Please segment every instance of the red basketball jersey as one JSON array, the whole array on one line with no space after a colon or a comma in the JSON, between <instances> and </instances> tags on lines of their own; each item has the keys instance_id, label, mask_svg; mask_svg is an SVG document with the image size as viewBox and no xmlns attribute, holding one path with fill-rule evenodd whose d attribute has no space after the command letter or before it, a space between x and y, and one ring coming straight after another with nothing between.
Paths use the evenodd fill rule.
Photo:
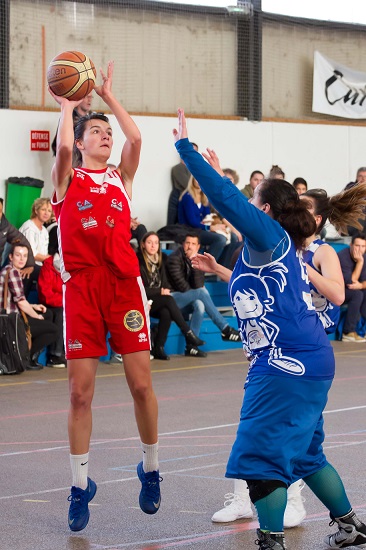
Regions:
<instances>
[{"instance_id":1,"label":"red basketball jersey","mask_svg":"<svg viewBox=\"0 0 366 550\"><path fill-rule=\"evenodd\" d=\"M140 275L137 257L129 242L131 238L130 223L131 212L130 205L130 199L126 191L121 177L118 172L109 168L101 170L88 170L84 168L75 168L73 177L64 198L60 202L56 202L56 195L53 196L52 203L59 224L59 247L62 279L65 283L72 275L73 271L86 268L102 266L108 266L118 278L136 277Z\"/></svg>"}]
</instances>

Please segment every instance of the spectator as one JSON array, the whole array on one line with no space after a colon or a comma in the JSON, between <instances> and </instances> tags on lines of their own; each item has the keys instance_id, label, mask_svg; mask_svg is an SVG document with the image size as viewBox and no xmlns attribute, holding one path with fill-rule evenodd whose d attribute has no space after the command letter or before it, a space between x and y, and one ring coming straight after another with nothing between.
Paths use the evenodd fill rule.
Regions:
<instances>
[{"instance_id":1,"label":"spectator","mask_svg":"<svg viewBox=\"0 0 366 550\"><path fill-rule=\"evenodd\" d=\"M66 360L64 351L63 330L63 292L62 288L63 284L60 272L60 257L57 249L54 255L47 258L44 262L41 268L38 280L38 290L39 300L45 305L52 316L52 322L58 327L58 338L50 346L50 353L47 364L48 367L61 368L66 368Z\"/></svg>"},{"instance_id":2,"label":"spectator","mask_svg":"<svg viewBox=\"0 0 366 550\"><path fill-rule=\"evenodd\" d=\"M23 280L23 283L28 280L34 269L34 259L32 249L28 240L19 230L8 221L3 212L3 199L0 197L0 263L4 263L1 260L5 250L6 244L10 245L15 240L28 248L28 257L26 265L23 269L19 270L20 275Z\"/></svg>"},{"instance_id":3,"label":"spectator","mask_svg":"<svg viewBox=\"0 0 366 550\"><path fill-rule=\"evenodd\" d=\"M239 332L231 327L217 309L204 285L204 273L198 270L192 268L191 259L200 250L200 243L199 238L195 232L187 235L182 245L176 250L168 256L167 265L167 270L169 281L173 290L172 294L178 306L182 311L183 315L192 313L190 324L191 329L195 335L199 336L200 330L205 312L219 329L223 340L225 341L240 342ZM185 351L186 356L206 357L206 353L200 350L195 345L187 345Z\"/></svg>"},{"instance_id":4,"label":"spectator","mask_svg":"<svg viewBox=\"0 0 366 550\"><path fill-rule=\"evenodd\" d=\"M359 183L365 183L366 181L366 167L360 167L357 171L356 177L356 181L354 182L352 181L348 183L345 187L345 191L346 190L358 184Z\"/></svg>"},{"instance_id":5,"label":"spectator","mask_svg":"<svg viewBox=\"0 0 366 550\"><path fill-rule=\"evenodd\" d=\"M342 336L342 341L348 341L360 343L366 342L366 339L358 335L356 331L357 324L361 316L366 320L366 254L366 235L363 233L359 233L352 236L351 244L349 248L345 248L338 253L345 284L345 302L348 306Z\"/></svg>"},{"instance_id":6,"label":"spectator","mask_svg":"<svg viewBox=\"0 0 366 550\"><path fill-rule=\"evenodd\" d=\"M254 190L264 178L264 174L260 171L256 170L251 173L250 178L249 184L248 184L240 191L249 199L253 197Z\"/></svg>"},{"instance_id":7,"label":"spectator","mask_svg":"<svg viewBox=\"0 0 366 550\"><path fill-rule=\"evenodd\" d=\"M301 177L297 177L293 182L293 185L299 195L300 195L304 194L307 190L308 188L306 180Z\"/></svg>"},{"instance_id":8,"label":"spectator","mask_svg":"<svg viewBox=\"0 0 366 550\"><path fill-rule=\"evenodd\" d=\"M212 223L213 219L207 197L201 190L197 181L191 176L186 190L182 194L179 201L178 210L178 215L179 223L190 227L198 235L201 245L209 247L209 251L219 263L225 266L229 265L232 255L238 244L238 238L236 234L231 232L223 223Z\"/></svg>"},{"instance_id":9,"label":"spectator","mask_svg":"<svg viewBox=\"0 0 366 550\"><path fill-rule=\"evenodd\" d=\"M238 185L239 181L239 177L238 173L234 170L230 168L226 168L222 170L224 171L223 172L226 177L230 179L230 181L236 185Z\"/></svg>"},{"instance_id":10,"label":"spectator","mask_svg":"<svg viewBox=\"0 0 366 550\"><path fill-rule=\"evenodd\" d=\"M272 165L272 166L269 173L269 178L274 179L285 179L285 174L283 170L277 165Z\"/></svg>"},{"instance_id":11,"label":"spectator","mask_svg":"<svg viewBox=\"0 0 366 550\"><path fill-rule=\"evenodd\" d=\"M49 235L48 254L52 256L56 253L58 253L58 226L56 218L54 213L52 209L52 212L51 217L48 222L44 224L44 226L47 230Z\"/></svg>"},{"instance_id":12,"label":"spectator","mask_svg":"<svg viewBox=\"0 0 366 550\"><path fill-rule=\"evenodd\" d=\"M139 247L141 242L143 236L147 233L147 228L139 221L137 217L133 218L132 216L131 218L130 226L131 232L131 238L136 239L138 243Z\"/></svg>"},{"instance_id":13,"label":"spectator","mask_svg":"<svg viewBox=\"0 0 366 550\"><path fill-rule=\"evenodd\" d=\"M169 197L168 206L167 225L173 225L178 223L178 206L179 198L181 194L187 187L190 177L190 173L185 165L185 163L181 160L178 164L172 167L171 172L171 176L172 190ZM198 150L198 145L194 143L191 143L197 152Z\"/></svg>"},{"instance_id":14,"label":"spectator","mask_svg":"<svg viewBox=\"0 0 366 550\"><path fill-rule=\"evenodd\" d=\"M37 362L41 350L56 340L57 336L57 327L51 320L51 316L44 305L40 304L31 304L26 300L24 292L23 281L19 273L23 269L27 262L28 256L28 248L18 242L15 242L9 255L10 263L0 271L0 302L3 303L4 293L4 283L7 272L9 272L8 287L8 303L4 305L7 313L16 312L20 310L26 314L32 336L32 346L30 352L30 363L26 370L39 370L44 367Z\"/></svg>"},{"instance_id":15,"label":"spectator","mask_svg":"<svg viewBox=\"0 0 366 550\"><path fill-rule=\"evenodd\" d=\"M39 272L44 260L49 256L48 250L49 238L48 230L43 225L50 220L52 215L52 208L49 198L37 198L32 205L31 218L22 224L19 230L28 240L31 246L35 261L35 270L36 276L38 279Z\"/></svg>"},{"instance_id":16,"label":"spectator","mask_svg":"<svg viewBox=\"0 0 366 550\"><path fill-rule=\"evenodd\" d=\"M147 232L141 240L138 256L142 281L145 287L147 297L151 303L150 316L159 319L159 322L152 352L155 359L170 360L169 356L165 353L164 346L167 339L169 329L172 321L176 323L185 337L187 346L191 345L195 346L204 345L203 341L196 337L184 319L182 314L174 299L171 295L166 273L165 266L167 256L161 252L159 237L155 232Z\"/></svg>"}]
</instances>

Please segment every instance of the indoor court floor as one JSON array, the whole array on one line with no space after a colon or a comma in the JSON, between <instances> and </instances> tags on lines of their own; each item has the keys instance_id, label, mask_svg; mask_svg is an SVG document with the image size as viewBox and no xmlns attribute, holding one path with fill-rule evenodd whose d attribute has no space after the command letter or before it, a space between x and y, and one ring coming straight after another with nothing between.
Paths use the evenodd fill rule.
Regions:
<instances>
[{"instance_id":1,"label":"indoor court floor","mask_svg":"<svg viewBox=\"0 0 366 550\"><path fill-rule=\"evenodd\" d=\"M91 514L89 525L79 533L69 531L67 519L70 475L67 429L68 394L66 369L46 368L38 372L26 372L19 376L0 376L1 430L0 446L1 486L0 496L1 520L0 550L152 550L185 548L199 550L255 550L257 520L241 520L231 524L213 524L210 516L224 504L224 494L233 491L233 481L224 478L226 462L235 436L242 395L242 389L248 366L240 349L211 353L204 360L173 355L170 361L152 361L153 383L159 402L160 473L163 478L161 508L155 516L145 515L138 507L139 482L136 475L136 465L142 459L131 399L121 365L101 363L98 369L93 411L94 422L88 473L98 483L98 491L90 506ZM328 459L339 471L345 483L350 499L361 518L366 519L366 485L365 481L366 443L366 344L334 342L337 370L325 415L326 442L324 446ZM328 526L329 520L326 510L305 487L303 494L306 500L307 517L302 526L286 531L288 550L315 550L325 548L323 537L337 528Z\"/></svg>"}]
</instances>

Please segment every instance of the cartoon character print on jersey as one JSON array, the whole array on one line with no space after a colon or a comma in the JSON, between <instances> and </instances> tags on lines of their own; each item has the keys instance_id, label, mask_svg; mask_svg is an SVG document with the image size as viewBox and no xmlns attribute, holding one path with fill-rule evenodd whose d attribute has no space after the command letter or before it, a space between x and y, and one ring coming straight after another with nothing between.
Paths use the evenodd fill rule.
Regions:
<instances>
[{"instance_id":1,"label":"cartoon character print on jersey","mask_svg":"<svg viewBox=\"0 0 366 550\"><path fill-rule=\"evenodd\" d=\"M312 302L315 308L317 314L325 330L326 330L334 326L334 322L332 318L328 314L329 311L334 309L333 304L326 299L323 295L316 292L315 288L311 289Z\"/></svg>"},{"instance_id":2,"label":"cartoon character print on jersey","mask_svg":"<svg viewBox=\"0 0 366 550\"><path fill-rule=\"evenodd\" d=\"M279 327L266 317L267 312L273 312L272 307L274 300L266 280L272 280L277 284L282 294L287 283L285 274L289 271L282 262L277 262L265 267L257 268L257 272L242 274L232 281L230 288L230 297L235 311L239 319L239 327L245 351L251 360L251 367L253 366L260 351L265 348L271 348L268 361L269 365L293 375L303 375L305 371L304 365L296 359L282 355L281 349L276 347L276 339L279 333Z\"/></svg>"}]
</instances>

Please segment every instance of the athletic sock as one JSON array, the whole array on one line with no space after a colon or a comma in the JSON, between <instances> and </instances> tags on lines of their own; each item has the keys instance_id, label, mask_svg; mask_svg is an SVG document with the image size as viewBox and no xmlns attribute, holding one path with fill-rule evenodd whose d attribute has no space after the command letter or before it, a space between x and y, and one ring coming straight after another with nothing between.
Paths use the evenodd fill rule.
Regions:
<instances>
[{"instance_id":1,"label":"athletic sock","mask_svg":"<svg viewBox=\"0 0 366 550\"><path fill-rule=\"evenodd\" d=\"M347 514L351 510L351 505L346 494L342 480L336 470L329 464L317 472L303 479L305 482L317 497L331 513L335 517L341 517Z\"/></svg>"},{"instance_id":2,"label":"athletic sock","mask_svg":"<svg viewBox=\"0 0 366 550\"><path fill-rule=\"evenodd\" d=\"M72 474L72 485L80 488L84 490L87 488L88 483L87 479L88 475L88 463L89 453L79 455L74 455L70 454L70 462Z\"/></svg>"},{"instance_id":3,"label":"athletic sock","mask_svg":"<svg viewBox=\"0 0 366 550\"><path fill-rule=\"evenodd\" d=\"M265 497L255 502L255 506L257 511L261 531L279 532L283 532L283 519L287 501L287 491L285 487L280 487Z\"/></svg>"},{"instance_id":4,"label":"athletic sock","mask_svg":"<svg viewBox=\"0 0 366 550\"><path fill-rule=\"evenodd\" d=\"M141 442L141 445L143 453L143 469L145 473L154 471L158 471L159 467L158 458L158 442L151 445Z\"/></svg>"}]
</instances>

